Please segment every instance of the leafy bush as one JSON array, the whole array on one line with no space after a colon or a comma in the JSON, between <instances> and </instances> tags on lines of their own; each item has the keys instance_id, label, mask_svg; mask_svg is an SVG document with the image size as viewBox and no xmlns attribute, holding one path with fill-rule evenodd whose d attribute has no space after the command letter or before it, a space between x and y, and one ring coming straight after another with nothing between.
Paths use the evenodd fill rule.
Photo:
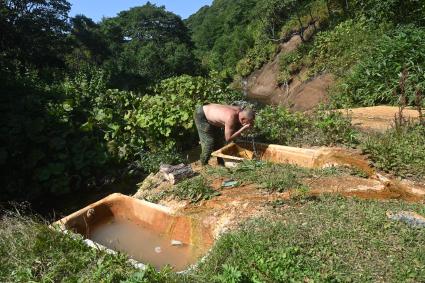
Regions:
<instances>
[{"instance_id":1,"label":"leafy bush","mask_svg":"<svg viewBox=\"0 0 425 283\"><path fill-rule=\"evenodd\" d=\"M406 90L409 96L409 103L412 103L414 99L414 90L417 88L425 89L425 72L423 68L425 61L425 55L422 51L425 47L425 29L411 26L397 28L376 40L368 53L368 56L362 59L347 76L343 81L339 91L335 97L336 101L345 101L350 105L355 105L370 106L378 104L396 104L398 97L394 96L393 92L399 81L399 75L405 67L409 72Z\"/></svg>"},{"instance_id":2,"label":"leafy bush","mask_svg":"<svg viewBox=\"0 0 425 283\"><path fill-rule=\"evenodd\" d=\"M377 23L386 22L391 22L397 24L415 24L419 26L425 26L425 4L423 1L409 0L389 0L385 1L375 0L352 0L350 4L355 13L355 14L364 16Z\"/></svg>"},{"instance_id":3,"label":"leafy bush","mask_svg":"<svg viewBox=\"0 0 425 283\"><path fill-rule=\"evenodd\" d=\"M161 147L170 148L174 146L181 148L183 145L190 146L196 138L194 128L193 113L197 105L211 102L222 103L228 103L239 98L240 94L228 89L222 81L212 78L211 79L199 77L183 76L179 77L167 79L157 85L154 91L154 95L137 98L134 109L128 111L126 115L127 123L126 129L131 128L140 129L144 144L149 150L156 150Z\"/></svg>"},{"instance_id":4,"label":"leafy bush","mask_svg":"<svg viewBox=\"0 0 425 283\"><path fill-rule=\"evenodd\" d=\"M376 167L382 170L393 173L399 176L406 177L413 177L420 178L425 177L425 128L419 125L413 126L412 125L398 130L392 129L383 134L371 135L361 144L365 152L369 154Z\"/></svg>"},{"instance_id":5,"label":"leafy bush","mask_svg":"<svg viewBox=\"0 0 425 283\"><path fill-rule=\"evenodd\" d=\"M297 146L304 145L321 145L344 144L352 144L356 143L356 131L352 128L350 120L341 113L336 111L326 110L320 110L307 114L303 114L298 112L294 113L289 112L285 107L279 107L267 106L258 112L255 125L255 131L258 135L258 139L266 142Z\"/></svg>"},{"instance_id":6,"label":"leafy bush","mask_svg":"<svg viewBox=\"0 0 425 283\"><path fill-rule=\"evenodd\" d=\"M236 73L243 77L250 75L254 70L261 68L263 64L270 60L276 52L277 46L273 43L265 39L260 37L255 43L253 47L247 51L245 57L238 62L236 66Z\"/></svg>"},{"instance_id":7,"label":"leafy bush","mask_svg":"<svg viewBox=\"0 0 425 283\"><path fill-rule=\"evenodd\" d=\"M29 74L22 74L18 72L13 76L2 76L4 95L1 102L2 112L4 116L0 125L2 143L0 163L6 168L2 177L2 198L21 197L29 199L45 194L53 193L57 194L69 192L71 187L77 188L90 178L96 178L106 163L112 160L107 152L105 144L99 141L99 131L94 130L90 132L85 131L81 126L90 114L92 96L104 90L102 74L92 74L92 79L76 79L80 87L71 89L69 81L61 85L46 86L36 75Z\"/></svg>"},{"instance_id":8,"label":"leafy bush","mask_svg":"<svg viewBox=\"0 0 425 283\"><path fill-rule=\"evenodd\" d=\"M300 71L302 66L302 54L297 50L290 52L281 54L279 60L279 73L278 78L277 80L278 84L288 84L292 78L292 74L293 75Z\"/></svg>"},{"instance_id":9,"label":"leafy bush","mask_svg":"<svg viewBox=\"0 0 425 283\"><path fill-rule=\"evenodd\" d=\"M60 194L69 192L73 189L85 187L87 181L104 175L107 167L122 166L135 161L130 170L153 170L158 167L159 159L166 157L172 163L177 162L176 149L191 146L196 138L192 114L196 106L208 102L227 102L239 99L239 94L229 90L223 82L217 79L185 76L165 80L149 93L143 96L133 92L107 89L105 72L94 70L86 71L55 85L47 86L38 79L37 75L30 74L10 79L3 77L5 94L1 107L5 116L0 127L2 134L2 146L0 150L0 161L2 165L8 164L8 168L2 178L4 184L2 196L7 199L19 197L31 199L47 193ZM153 158L153 152L158 156Z\"/></svg>"},{"instance_id":10,"label":"leafy bush","mask_svg":"<svg viewBox=\"0 0 425 283\"><path fill-rule=\"evenodd\" d=\"M144 172L157 172L162 164L168 164L172 165L181 163L183 162L183 158L180 153L175 150L166 150L162 149L157 151L147 151L139 153L141 159L137 159L134 163L135 167L136 168Z\"/></svg>"}]
</instances>

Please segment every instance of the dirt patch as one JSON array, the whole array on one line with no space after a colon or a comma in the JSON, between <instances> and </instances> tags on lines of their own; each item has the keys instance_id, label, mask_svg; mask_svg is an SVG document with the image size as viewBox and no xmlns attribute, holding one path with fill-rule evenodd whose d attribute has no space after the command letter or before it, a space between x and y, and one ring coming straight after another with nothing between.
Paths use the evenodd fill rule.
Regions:
<instances>
[{"instance_id":1,"label":"dirt patch","mask_svg":"<svg viewBox=\"0 0 425 283\"><path fill-rule=\"evenodd\" d=\"M293 81L289 86L289 90L287 93L284 88L283 91L278 92L277 94L270 98L270 103L274 105L283 105L288 107L294 111L303 111L310 110L314 108L319 104L326 101L329 87L334 84L334 79L333 75L329 74L324 74L316 77L309 81L302 83L295 87L291 89L292 85L297 83L297 80Z\"/></svg>"},{"instance_id":2,"label":"dirt patch","mask_svg":"<svg viewBox=\"0 0 425 283\"><path fill-rule=\"evenodd\" d=\"M326 101L328 98L328 88L334 84L334 78L332 74L323 74L303 83L300 79L307 70L304 69L300 75L293 78L288 86L279 86L277 80L279 73L279 56L277 56L274 61L265 65L260 70L255 72L248 78L247 89L247 93L249 98L255 99L267 104L278 105L283 105L294 111L304 111L313 109L319 104Z\"/></svg>"},{"instance_id":3,"label":"dirt patch","mask_svg":"<svg viewBox=\"0 0 425 283\"><path fill-rule=\"evenodd\" d=\"M220 190L221 195L209 200L203 201L197 204L190 204L182 208L176 210L176 213L201 219L204 219L203 223L215 227L212 233L217 237L223 232L234 228L246 219L258 217L267 213L269 208L268 203L280 199L290 199L290 193L270 193L258 189L256 185L250 184L232 188L220 189L223 179L220 178L213 181L212 185L216 190ZM166 202L162 204L170 204Z\"/></svg>"},{"instance_id":4,"label":"dirt patch","mask_svg":"<svg viewBox=\"0 0 425 283\"><path fill-rule=\"evenodd\" d=\"M293 75L289 85L278 85L278 78L280 71L279 60L282 55L293 51L303 43L299 35L295 35L288 41L280 45L280 51L272 61L266 64L260 69L252 73L247 79L246 91L249 98L255 99L267 104L280 105L285 106L294 111L304 111L313 109L320 103L326 100L329 87L334 83L334 77L330 74L322 74L308 81L304 82L300 78L305 76L309 69L304 68L297 74ZM311 25L305 32L307 39L313 36L315 30Z\"/></svg>"},{"instance_id":5,"label":"dirt patch","mask_svg":"<svg viewBox=\"0 0 425 283\"><path fill-rule=\"evenodd\" d=\"M373 107L367 107L357 108L345 110L338 110L340 111L352 119L352 124L356 127L363 131L372 132L384 132L390 128L394 125L394 121L395 115L399 112L398 107L388 106L375 106ZM417 111L411 108L406 108L403 112L405 119L419 120L419 116Z\"/></svg>"},{"instance_id":6,"label":"dirt patch","mask_svg":"<svg viewBox=\"0 0 425 283\"><path fill-rule=\"evenodd\" d=\"M279 58L281 53L279 53L273 61L264 65L261 69L256 71L248 77L247 82L247 86L246 90L248 97L259 100L265 103L270 103L270 99L283 91L279 88L277 80L279 72Z\"/></svg>"}]
</instances>

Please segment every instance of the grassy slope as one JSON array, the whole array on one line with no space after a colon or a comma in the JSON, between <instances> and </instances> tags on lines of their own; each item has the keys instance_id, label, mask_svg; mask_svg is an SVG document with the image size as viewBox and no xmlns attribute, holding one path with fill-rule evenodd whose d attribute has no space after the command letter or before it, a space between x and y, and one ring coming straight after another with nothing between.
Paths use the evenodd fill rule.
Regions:
<instances>
[{"instance_id":1,"label":"grassy slope","mask_svg":"<svg viewBox=\"0 0 425 283\"><path fill-rule=\"evenodd\" d=\"M224 235L216 245L207 261L202 264L199 270L187 277L177 276L165 270L158 274L150 270L146 272L138 272L125 261L125 257L109 255L88 248L80 241L76 241L50 230L42 223L24 217L6 216L0 221L0 282L26 282L30 281L57 282L61 281L70 282L119 282L124 279L130 282L159 282L182 281L205 282L272 282L293 280L302 281L309 279L317 281L392 282L408 281L413 282L423 282L425 278L425 229L410 228L404 224L388 220L385 214L387 210L412 210L425 215L425 209L423 205L398 202L385 202L363 201L330 197L323 197L317 200L297 202L279 203L269 206L275 213L267 219L257 219L244 224L240 230Z\"/></svg>"},{"instance_id":2,"label":"grassy slope","mask_svg":"<svg viewBox=\"0 0 425 283\"><path fill-rule=\"evenodd\" d=\"M202 278L212 277L217 274L229 278L229 269L222 266L233 266L233 274L239 272L242 278L267 282L284 282L290 280L303 281L309 278L317 281L396 282L406 281L421 282L425 281L425 230L408 228L405 224L390 222L384 214L388 210L412 209L425 214L424 205L410 205L398 202L379 202L325 197L301 206L295 204L285 208L277 209L281 216L280 220L275 222L263 219L253 221L247 224L239 231L228 234L221 239L209 259L198 272Z\"/></svg>"}]
</instances>

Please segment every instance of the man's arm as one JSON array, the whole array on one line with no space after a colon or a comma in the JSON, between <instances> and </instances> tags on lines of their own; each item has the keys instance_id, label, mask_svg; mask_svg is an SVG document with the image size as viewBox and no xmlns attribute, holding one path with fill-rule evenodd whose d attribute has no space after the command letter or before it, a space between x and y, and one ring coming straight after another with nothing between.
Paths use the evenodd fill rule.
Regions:
<instances>
[{"instance_id":1,"label":"man's arm","mask_svg":"<svg viewBox=\"0 0 425 283\"><path fill-rule=\"evenodd\" d=\"M248 124L242 127L237 131L234 130L234 124L232 123L226 123L225 126L225 138L226 142L230 142L231 141L237 137L241 135L241 133L247 129L252 125Z\"/></svg>"}]
</instances>

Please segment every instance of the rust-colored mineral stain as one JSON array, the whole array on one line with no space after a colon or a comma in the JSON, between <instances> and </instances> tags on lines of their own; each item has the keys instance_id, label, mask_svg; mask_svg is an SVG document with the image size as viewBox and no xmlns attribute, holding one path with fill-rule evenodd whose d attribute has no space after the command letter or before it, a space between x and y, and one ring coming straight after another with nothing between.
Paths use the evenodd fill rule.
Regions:
<instances>
[{"instance_id":1,"label":"rust-colored mineral stain","mask_svg":"<svg viewBox=\"0 0 425 283\"><path fill-rule=\"evenodd\" d=\"M155 233L150 228L143 225L134 223L124 219L116 219L114 218L99 224L92 228L89 238L95 242L105 246L113 250L122 252L126 254L131 258L144 263L148 263L158 269L170 265L176 271L182 271L192 264L196 263L197 258L202 255L202 250L192 245L185 244L178 239L174 239L168 235Z\"/></svg>"},{"instance_id":2,"label":"rust-colored mineral stain","mask_svg":"<svg viewBox=\"0 0 425 283\"><path fill-rule=\"evenodd\" d=\"M402 200L410 202L423 202L425 199L425 190L418 187L405 185L393 180L389 180L385 182L374 179L368 179L352 176L341 176L339 177L329 177L318 180L311 183L312 188L309 193L312 195L318 195L326 193L337 194L350 197L358 197L362 199L385 200L392 200L390 199Z\"/></svg>"}]
</instances>

